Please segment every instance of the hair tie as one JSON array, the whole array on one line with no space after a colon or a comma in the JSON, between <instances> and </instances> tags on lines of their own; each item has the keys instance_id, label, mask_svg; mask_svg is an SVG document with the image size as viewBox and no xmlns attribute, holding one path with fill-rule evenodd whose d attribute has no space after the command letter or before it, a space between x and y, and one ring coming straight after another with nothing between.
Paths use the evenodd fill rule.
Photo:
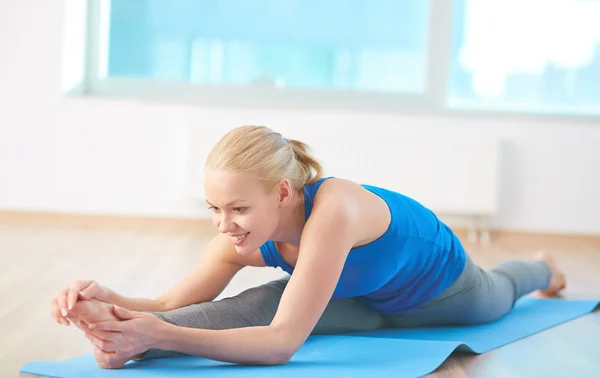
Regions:
<instances>
[{"instance_id":1,"label":"hair tie","mask_svg":"<svg viewBox=\"0 0 600 378\"><path fill-rule=\"evenodd\" d=\"M286 144L290 144L289 140L285 138L282 138L283 140Z\"/></svg>"}]
</instances>

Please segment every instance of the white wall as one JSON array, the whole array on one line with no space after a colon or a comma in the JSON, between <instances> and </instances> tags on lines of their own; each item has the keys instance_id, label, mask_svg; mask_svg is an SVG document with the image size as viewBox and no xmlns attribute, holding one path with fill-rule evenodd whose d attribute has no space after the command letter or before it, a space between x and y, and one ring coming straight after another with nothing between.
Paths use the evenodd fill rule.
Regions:
<instances>
[{"instance_id":1,"label":"white wall","mask_svg":"<svg viewBox=\"0 0 600 378\"><path fill-rule=\"evenodd\" d=\"M207 213L190 199L188 169L190 164L189 137L190 128L206 136L206 148L227 129L242 124L265 124L293 137L294 130L310 126L316 129L363 130L385 136L400 129L465 132L502 137L505 141L501 167L500 211L492 222L496 228L552 232L600 233L600 122L586 122L461 117L445 118L432 116L226 108L147 103L125 100L85 99L68 99L60 97L63 3L26 0L0 0L0 208L29 210L196 217Z\"/></svg>"}]
</instances>

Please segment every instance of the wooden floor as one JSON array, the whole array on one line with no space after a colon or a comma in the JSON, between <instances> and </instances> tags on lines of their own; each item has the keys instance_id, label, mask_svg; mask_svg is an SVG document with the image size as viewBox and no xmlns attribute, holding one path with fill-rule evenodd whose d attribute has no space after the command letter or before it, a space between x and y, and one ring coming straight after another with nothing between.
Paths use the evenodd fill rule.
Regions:
<instances>
[{"instance_id":1,"label":"wooden floor","mask_svg":"<svg viewBox=\"0 0 600 378\"><path fill-rule=\"evenodd\" d=\"M68 327L57 325L50 316L50 299L74 279L94 279L124 295L152 297L158 295L190 271L199 260L203 249L210 237L204 232L189 232L189 226L176 226L170 229L132 230L125 225L95 228L89 225L64 224L8 223L0 217L0 377L19 377L19 367L32 360L62 360L89 353L91 347L74 326ZM513 343L482 355L452 355L431 377L600 377L600 311ZM570 283L564 297L600 299L600 239L550 236L545 237L522 234L495 234L491 245L485 248L466 245L477 263L486 268L506 259L527 259L540 247L553 251L566 273ZM266 268L248 268L240 273L220 297L232 295L247 287L280 277L279 271Z\"/></svg>"}]
</instances>

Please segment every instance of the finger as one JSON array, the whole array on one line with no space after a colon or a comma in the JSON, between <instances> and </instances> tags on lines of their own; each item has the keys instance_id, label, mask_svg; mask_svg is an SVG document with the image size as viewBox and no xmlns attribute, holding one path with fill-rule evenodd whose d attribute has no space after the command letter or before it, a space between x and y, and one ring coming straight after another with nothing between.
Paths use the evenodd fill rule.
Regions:
<instances>
[{"instance_id":1,"label":"finger","mask_svg":"<svg viewBox=\"0 0 600 378\"><path fill-rule=\"evenodd\" d=\"M64 317L60 313L58 309L58 307L54 307L51 312L53 317L58 324L69 326L70 324L70 322Z\"/></svg>"},{"instance_id":2,"label":"finger","mask_svg":"<svg viewBox=\"0 0 600 378\"><path fill-rule=\"evenodd\" d=\"M57 304L57 308L62 317L64 317L68 314L67 307L67 298L69 289L67 288L60 292L58 296L56 298Z\"/></svg>"},{"instance_id":3,"label":"finger","mask_svg":"<svg viewBox=\"0 0 600 378\"><path fill-rule=\"evenodd\" d=\"M63 324L61 320L62 316L59 311L57 302L56 298L53 298L51 302L51 315L55 320L57 323L62 324Z\"/></svg>"},{"instance_id":4,"label":"finger","mask_svg":"<svg viewBox=\"0 0 600 378\"><path fill-rule=\"evenodd\" d=\"M123 338L121 332L111 331L88 330L87 330L86 329L86 333L96 337L97 338L106 341L116 342L120 342Z\"/></svg>"},{"instance_id":5,"label":"finger","mask_svg":"<svg viewBox=\"0 0 600 378\"><path fill-rule=\"evenodd\" d=\"M58 324L63 325L67 325L67 326L71 324L66 319L62 317L59 317L55 319Z\"/></svg>"},{"instance_id":6,"label":"finger","mask_svg":"<svg viewBox=\"0 0 600 378\"><path fill-rule=\"evenodd\" d=\"M68 298L67 300L68 310L71 310L73 306L74 306L78 299L80 291L81 291L87 288L91 285L93 281L88 280L86 281L77 281L73 282L68 292Z\"/></svg>"},{"instance_id":7,"label":"finger","mask_svg":"<svg viewBox=\"0 0 600 378\"><path fill-rule=\"evenodd\" d=\"M84 332L88 332L87 323L84 321L76 319L73 319L71 320L76 327Z\"/></svg>"},{"instance_id":8,"label":"finger","mask_svg":"<svg viewBox=\"0 0 600 378\"><path fill-rule=\"evenodd\" d=\"M88 299L95 298L99 300L104 301L106 300L105 295L103 295L103 291L101 286L99 285L94 281L92 281L87 287L82 289L79 293L80 297L84 299Z\"/></svg>"},{"instance_id":9,"label":"finger","mask_svg":"<svg viewBox=\"0 0 600 378\"><path fill-rule=\"evenodd\" d=\"M55 299L53 299L52 304L51 312L51 316L53 317L58 324L65 325L70 325L69 321L63 317L61 313L59 311L58 306Z\"/></svg>"},{"instance_id":10,"label":"finger","mask_svg":"<svg viewBox=\"0 0 600 378\"><path fill-rule=\"evenodd\" d=\"M123 330L123 323L125 322L112 320L108 320L106 321L102 321L94 322L89 324L89 329L92 330L115 331L120 332L124 331Z\"/></svg>"},{"instance_id":11,"label":"finger","mask_svg":"<svg viewBox=\"0 0 600 378\"><path fill-rule=\"evenodd\" d=\"M94 342L98 338L94 338L93 335L90 334L86 332L85 331L84 335L87 340L91 343L92 347L97 347Z\"/></svg>"},{"instance_id":12,"label":"finger","mask_svg":"<svg viewBox=\"0 0 600 378\"><path fill-rule=\"evenodd\" d=\"M115 342L111 341L106 341L88 333L87 335L88 339L92 344L100 349L105 352L113 352L117 350L117 345Z\"/></svg>"},{"instance_id":13,"label":"finger","mask_svg":"<svg viewBox=\"0 0 600 378\"><path fill-rule=\"evenodd\" d=\"M98 286L95 282L91 282L88 286L82 288L78 293L79 297L85 300L93 298L96 298L97 294L97 290Z\"/></svg>"},{"instance_id":14,"label":"finger","mask_svg":"<svg viewBox=\"0 0 600 378\"><path fill-rule=\"evenodd\" d=\"M113 313L119 318L123 320L129 320L135 318L136 314L136 312L125 309L116 305L113 305Z\"/></svg>"}]
</instances>

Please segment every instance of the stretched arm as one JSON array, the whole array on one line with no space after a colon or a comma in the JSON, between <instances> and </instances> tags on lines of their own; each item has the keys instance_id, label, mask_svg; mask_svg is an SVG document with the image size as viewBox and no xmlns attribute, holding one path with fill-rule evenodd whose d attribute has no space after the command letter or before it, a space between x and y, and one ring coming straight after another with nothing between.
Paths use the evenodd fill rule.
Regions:
<instances>
[{"instance_id":1,"label":"stretched arm","mask_svg":"<svg viewBox=\"0 0 600 378\"><path fill-rule=\"evenodd\" d=\"M166 311L187 306L192 304L211 301L219 295L239 270L246 265L255 264L253 256L245 257L238 256L229 239L225 235L219 234L209 244L198 266L190 273L180 281L170 288L156 299L134 298L124 297L114 293L109 302L123 308L135 311Z\"/></svg>"},{"instance_id":2,"label":"stretched arm","mask_svg":"<svg viewBox=\"0 0 600 378\"><path fill-rule=\"evenodd\" d=\"M123 296L113 292L108 297L106 302L134 311L166 311L166 305L158 299L146 298L136 298Z\"/></svg>"},{"instance_id":3,"label":"stretched arm","mask_svg":"<svg viewBox=\"0 0 600 378\"><path fill-rule=\"evenodd\" d=\"M299 257L293 274L283 294L277 313L269 326L262 326L222 330L190 329L167 324L157 333L154 348L174 351L226 362L249 364L286 364L309 336L332 296L345 262L347 254L354 244L358 224L354 206L340 196L332 196L315 204L311 217L305 226L300 246Z\"/></svg>"},{"instance_id":4,"label":"stretched arm","mask_svg":"<svg viewBox=\"0 0 600 378\"><path fill-rule=\"evenodd\" d=\"M219 233L209 244L199 265L186 277L161 295L158 300L163 306L165 310L172 310L190 305L214 300L225 288L234 276L244 267L250 265L256 266L265 265L259 254L255 253L248 256L242 256L238 255L228 236Z\"/></svg>"},{"instance_id":5,"label":"stretched arm","mask_svg":"<svg viewBox=\"0 0 600 378\"><path fill-rule=\"evenodd\" d=\"M252 255L243 257L238 255L230 241L223 235L217 235L209 244L199 265L186 277L157 298L135 298L123 296L91 280L77 281L73 282L70 287L62 291L52 300L52 314L59 323L66 324L62 321L61 311L65 309L64 317L79 299L87 300L94 299L110 303L129 310L142 312L153 311L161 312L186 306L191 304L211 301L219 295L236 273L246 265L265 265L256 253Z\"/></svg>"}]
</instances>

